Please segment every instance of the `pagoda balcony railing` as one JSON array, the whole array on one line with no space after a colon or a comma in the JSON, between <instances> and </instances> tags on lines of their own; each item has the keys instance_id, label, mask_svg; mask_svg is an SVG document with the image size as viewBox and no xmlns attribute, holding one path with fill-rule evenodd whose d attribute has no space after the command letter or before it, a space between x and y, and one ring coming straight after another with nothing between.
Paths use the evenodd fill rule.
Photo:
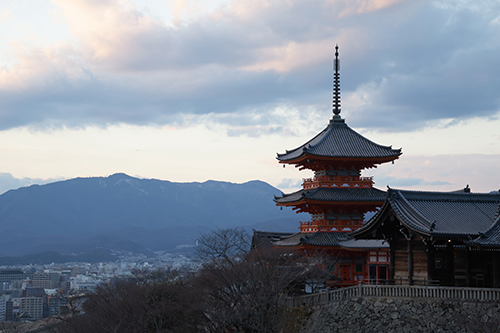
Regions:
<instances>
[{"instance_id":1,"label":"pagoda balcony railing","mask_svg":"<svg viewBox=\"0 0 500 333\"><path fill-rule=\"evenodd\" d=\"M435 299L450 299L466 301L500 301L500 289L496 288L451 287L423 285L418 286L412 285L368 285L361 283L356 286L349 287L333 290L328 290L317 293L292 297L287 297L284 301L286 307L296 307L320 305L352 298L367 297L408 298Z\"/></svg>"},{"instance_id":2,"label":"pagoda balcony railing","mask_svg":"<svg viewBox=\"0 0 500 333\"><path fill-rule=\"evenodd\" d=\"M373 177L362 177L340 176L318 176L320 177L308 178L304 178L302 185L304 189L309 189L321 187L325 188L338 188L342 187L359 188L370 188L374 185Z\"/></svg>"},{"instance_id":3,"label":"pagoda balcony railing","mask_svg":"<svg viewBox=\"0 0 500 333\"><path fill-rule=\"evenodd\" d=\"M349 224L341 225L329 225L322 223L317 223L317 221L302 221L301 220L299 230L306 233L309 232L350 232L359 229L362 225L347 225Z\"/></svg>"}]
</instances>

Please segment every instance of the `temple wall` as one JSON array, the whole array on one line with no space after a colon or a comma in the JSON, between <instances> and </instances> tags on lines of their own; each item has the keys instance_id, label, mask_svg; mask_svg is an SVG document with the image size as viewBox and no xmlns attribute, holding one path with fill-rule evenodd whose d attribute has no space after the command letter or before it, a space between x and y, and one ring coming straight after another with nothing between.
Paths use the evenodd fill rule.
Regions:
<instances>
[{"instance_id":1,"label":"temple wall","mask_svg":"<svg viewBox=\"0 0 500 333\"><path fill-rule=\"evenodd\" d=\"M500 304L493 302L469 302L417 299L360 298L340 301L309 309L308 318L303 323L299 333L334 332L444 332L456 332L460 333L471 332L496 332L500 324Z\"/></svg>"},{"instance_id":2,"label":"temple wall","mask_svg":"<svg viewBox=\"0 0 500 333\"><path fill-rule=\"evenodd\" d=\"M427 268L427 255L425 245L420 240L413 242L413 269L414 267L413 276L416 285L423 284L423 281L428 281Z\"/></svg>"},{"instance_id":3,"label":"temple wall","mask_svg":"<svg viewBox=\"0 0 500 333\"><path fill-rule=\"evenodd\" d=\"M395 266L394 279L397 281L401 280L403 281L407 281L408 277L408 253L406 249L407 248L403 249L399 248L395 250Z\"/></svg>"}]
</instances>

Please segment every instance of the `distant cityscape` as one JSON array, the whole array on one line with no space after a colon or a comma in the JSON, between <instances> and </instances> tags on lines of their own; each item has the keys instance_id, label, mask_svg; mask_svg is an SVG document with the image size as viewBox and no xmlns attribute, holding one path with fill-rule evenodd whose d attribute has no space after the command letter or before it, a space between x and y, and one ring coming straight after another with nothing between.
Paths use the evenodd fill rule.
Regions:
<instances>
[{"instance_id":1,"label":"distant cityscape","mask_svg":"<svg viewBox=\"0 0 500 333\"><path fill-rule=\"evenodd\" d=\"M131 276L134 270L156 270L164 268L195 270L199 264L189 253L168 253L164 251L157 251L153 255L135 254L128 252L113 253L120 258L114 262L88 263L77 262L42 264L0 266L0 322L29 321L35 321L62 313L68 305L68 297L94 291L99 284L108 282L116 278L122 278Z\"/></svg>"}]
</instances>

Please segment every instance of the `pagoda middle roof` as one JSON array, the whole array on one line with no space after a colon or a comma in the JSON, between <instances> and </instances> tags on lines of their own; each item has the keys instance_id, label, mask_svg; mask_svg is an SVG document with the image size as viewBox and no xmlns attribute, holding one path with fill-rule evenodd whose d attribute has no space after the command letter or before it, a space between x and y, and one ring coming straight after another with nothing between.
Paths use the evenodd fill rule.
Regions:
<instances>
[{"instance_id":1,"label":"pagoda middle roof","mask_svg":"<svg viewBox=\"0 0 500 333\"><path fill-rule=\"evenodd\" d=\"M297 202L303 200L325 201L346 202L383 202L386 197L386 192L375 188L325 188L320 187L313 189L304 189L288 194L284 194L280 197L275 197L274 201L278 204L281 204Z\"/></svg>"},{"instance_id":2,"label":"pagoda middle roof","mask_svg":"<svg viewBox=\"0 0 500 333\"><path fill-rule=\"evenodd\" d=\"M320 157L335 158L355 158L359 159L382 158L396 158L402 154L401 149L394 149L390 146L384 146L377 144L361 135L352 129L345 123L344 119L338 118L332 119L327 127L313 138L297 148L282 154L278 154L277 159L284 162L294 160L306 154Z\"/></svg>"},{"instance_id":3,"label":"pagoda middle roof","mask_svg":"<svg viewBox=\"0 0 500 333\"><path fill-rule=\"evenodd\" d=\"M439 237L456 236L474 236L486 231L492 224L497 211L500 199L500 194L496 193L444 192L430 192L389 189L386 201L379 211L359 229L351 233L354 237L359 238L369 234L382 222L386 211L391 209L399 221L409 229L423 236Z\"/></svg>"}]
</instances>

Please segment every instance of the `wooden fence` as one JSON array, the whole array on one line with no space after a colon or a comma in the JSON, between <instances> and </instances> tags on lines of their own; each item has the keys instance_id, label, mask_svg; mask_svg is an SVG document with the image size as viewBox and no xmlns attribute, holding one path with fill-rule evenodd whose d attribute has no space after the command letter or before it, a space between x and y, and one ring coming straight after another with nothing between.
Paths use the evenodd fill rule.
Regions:
<instances>
[{"instance_id":1,"label":"wooden fence","mask_svg":"<svg viewBox=\"0 0 500 333\"><path fill-rule=\"evenodd\" d=\"M331 302L360 297L377 297L400 298L423 298L446 299L477 301L500 301L500 289L484 288L440 287L442 286L416 286L394 285L365 285L361 283L356 286L300 296L286 298L285 303L287 307L295 307L326 304Z\"/></svg>"}]
</instances>

